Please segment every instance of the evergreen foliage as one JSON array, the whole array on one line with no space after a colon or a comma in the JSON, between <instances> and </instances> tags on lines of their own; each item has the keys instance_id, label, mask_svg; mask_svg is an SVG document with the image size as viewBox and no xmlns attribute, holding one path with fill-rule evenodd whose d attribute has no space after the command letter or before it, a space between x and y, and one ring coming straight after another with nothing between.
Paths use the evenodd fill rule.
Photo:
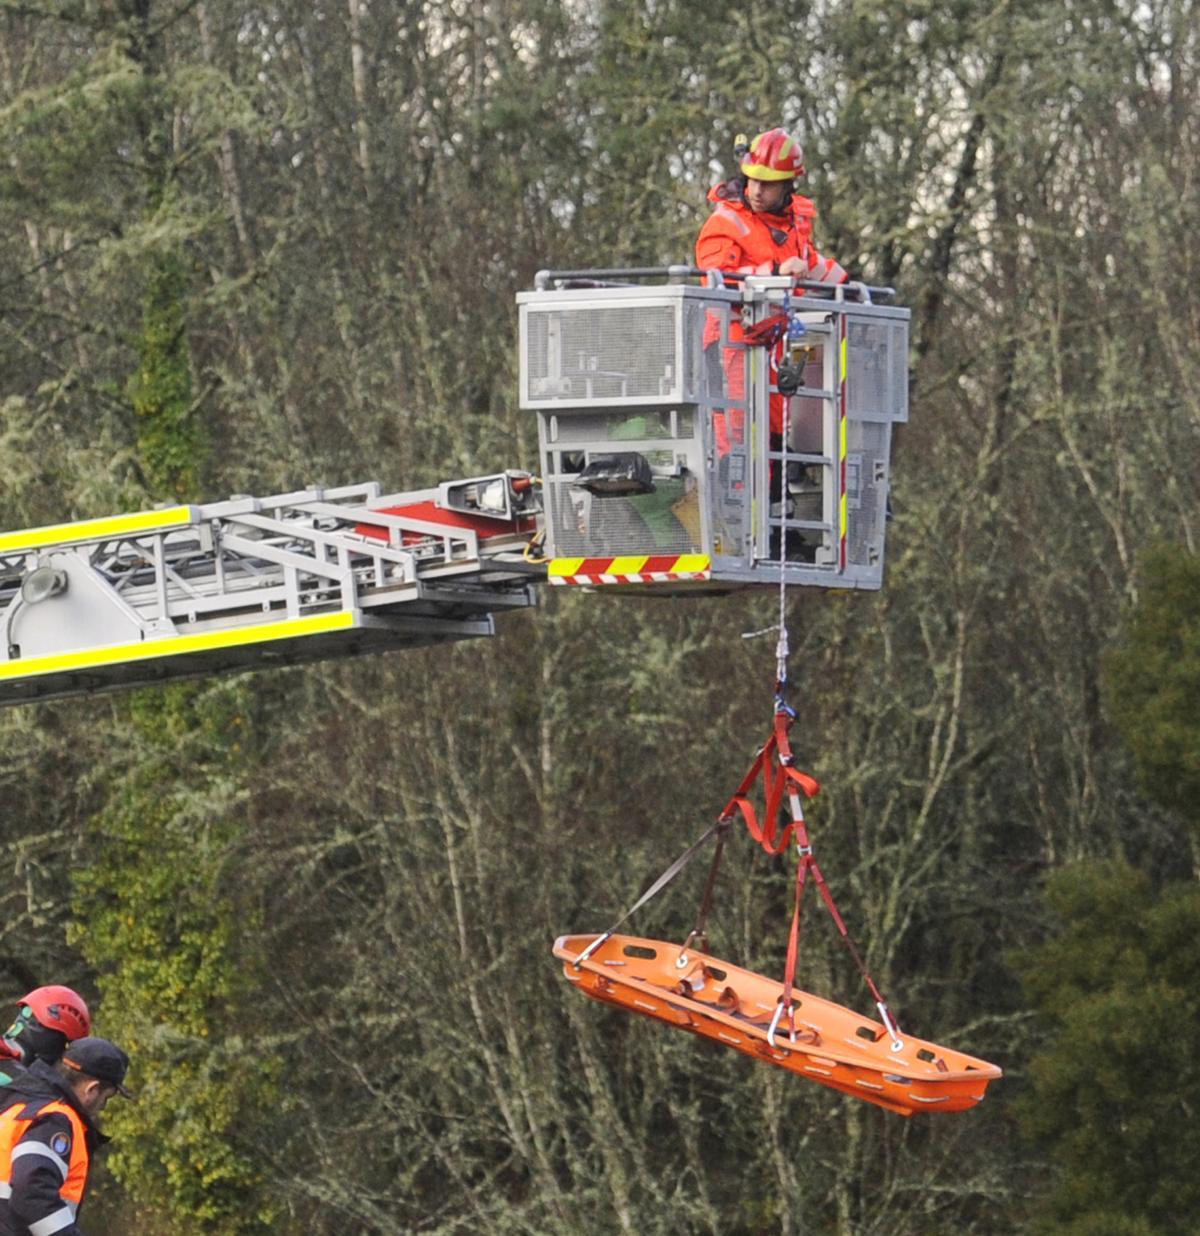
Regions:
<instances>
[{"instance_id":1,"label":"evergreen foliage","mask_svg":"<svg viewBox=\"0 0 1200 1236\"><path fill-rule=\"evenodd\" d=\"M106 803L85 826L87 865L74 873L76 918L67 935L97 971L108 1031L132 1054L139 1102L115 1106L108 1121L119 1142L110 1166L133 1198L182 1232L237 1234L276 1231L270 1207L257 1197L264 1173L247 1157L246 1130L268 1124L279 1069L270 1054L246 1050L256 1026L251 1010L261 981L261 913L235 871L245 818L240 784L253 758L245 689L221 683L206 689L179 687L137 693L127 708L128 722L114 731L137 757L113 770Z\"/></svg>"},{"instance_id":2,"label":"evergreen foliage","mask_svg":"<svg viewBox=\"0 0 1200 1236\"><path fill-rule=\"evenodd\" d=\"M1133 753L1146 794L1188 822L1193 831L1193 845L1200 841L1200 722L1200 559L1182 546L1159 545L1147 551L1142 561L1138 601L1125 625L1120 642L1109 651L1106 661L1106 703Z\"/></svg>"},{"instance_id":3,"label":"evergreen foliage","mask_svg":"<svg viewBox=\"0 0 1200 1236\"><path fill-rule=\"evenodd\" d=\"M1030 1060L1030 1090L1021 1107L1025 1127L1049 1152L1058 1173L1039 1220L1039 1229L1051 1233L1129 1232L1155 1236L1191 1232L1200 1197L1189 1165L1200 1151L1192 1117L1200 1097L1200 1008L1193 980L1200 957L1200 888L1192 878L1156 888L1147 874L1119 859L1067 867L1051 875L1046 895L1057 933L1018 962L1026 990L1048 1029L1047 1043ZM1105 660L1107 705L1136 761L1148 794L1195 828L1195 772L1200 741L1200 681L1196 673L1200 580L1195 557L1181 546L1157 545L1142 555L1138 596Z\"/></svg>"},{"instance_id":4,"label":"evergreen foliage","mask_svg":"<svg viewBox=\"0 0 1200 1236\"><path fill-rule=\"evenodd\" d=\"M182 499L194 497L203 463L202 442L198 423L193 416L191 379L183 313L187 286L180 258L167 256L155 262L150 273L141 332L137 343L138 368L129 383L129 394L137 421L136 454L153 492Z\"/></svg>"},{"instance_id":5,"label":"evergreen foliage","mask_svg":"<svg viewBox=\"0 0 1200 1236\"><path fill-rule=\"evenodd\" d=\"M1039 1230L1055 1233L1134 1232L1154 1236L1181 1236L1194 1230L1194 1217L1200 1210L1200 1186L1192 1169L1200 1147L1194 1114L1200 1099L1200 1004L1194 980L1200 960L1200 886L1176 881L1159 892L1145 875L1118 861L1068 867L1052 875L1046 895L1061 931L1027 956L1021 969L1032 1003L1047 1018L1052 1040L1030 1061L1030 1090L1021 1108L1028 1133L1048 1148L1059 1175Z\"/></svg>"}]
</instances>

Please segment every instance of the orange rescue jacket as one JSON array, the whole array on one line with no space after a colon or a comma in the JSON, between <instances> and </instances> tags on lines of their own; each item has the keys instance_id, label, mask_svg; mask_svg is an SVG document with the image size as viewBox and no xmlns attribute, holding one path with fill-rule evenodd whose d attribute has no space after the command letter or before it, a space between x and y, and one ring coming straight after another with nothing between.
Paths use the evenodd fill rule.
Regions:
<instances>
[{"instance_id":1,"label":"orange rescue jacket","mask_svg":"<svg viewBox=\"0 0 1200 1236\"><path fill-rule=\"evenodd\" d=\"M739 177L712 187L707 196L715 208L702 227L695 246L696 266L706 270L717 269L729 273L767 275L778 274L780 264L795 256L807 262L808 272L800 277L821 283L840 284L849 279L846 271L836 260L821 255L812 242L812 225L817 212L813 201L794 192L783 214L754 213L744 199ZM724 359L729 394L736 399L743 396L742 353L729 349ZM741 440L742 413L735 409L728 427L723 418L715 424L719 454L728 454L730 434L735 442ZM773 434L782 433L784 399L776 393L770 397L770 427ZM717 315L709 313L705 327L704 344L705 348L719 340L721 327ZM730 339L736 343L743 338L741 323L736 320L730 323ZM773 354L771 368L773 381L776 358Z\"/></svg>"},{"instance_id":2,"label":"orange rescue jacket","mask_svg":"<svg viewBox=\"0 0 1200 1236\"><path fill-rule=\"evenodd\" d=\"M13 1212L13 1162L29 1155L51 1162L61 1177L57 1201L52 1203L48 1213L37 1217L37 1228L46 1233L76 1231L75 1218L86 1188L91 1156L89 1131L79 1113L68 1103L53 1097L13 1103L0 1116L0 1232L22 1232L30 1229ZM70 1128L70 1136L58 1139L68 1143L61 1150L70 1157L64 1159L53 1138L47 1143L26 1136L38 1124L53 1115L64 1116Z\"/></svg>"},{"instance_id":3,"label":"orange rescue jacket","mask_svg":"<svg viewBox=\"0 0 1200 1236\"><path fill-rule=\"evenodd\" d=\"M704 269L717 269L731 273L768 275L778 273L779 265L792 257L799 257L807 263L808 273L804 277L817 282L837 284L847 280L847 273L835 260L821 255L812 242L812 226L817 210L811 200L795 193L783 215L756 214L743 199L740 182L736 179L715 186L709 191L708 200L714 204L713 212L701 228L695 248L696 265Z\"/></svg>"}]
</instances>

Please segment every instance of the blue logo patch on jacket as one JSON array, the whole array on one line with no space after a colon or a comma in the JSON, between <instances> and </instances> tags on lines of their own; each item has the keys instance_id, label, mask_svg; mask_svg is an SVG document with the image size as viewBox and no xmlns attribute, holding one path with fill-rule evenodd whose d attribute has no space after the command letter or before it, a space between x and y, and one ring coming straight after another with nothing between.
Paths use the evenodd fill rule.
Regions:
<instances>
[{"instance_id":1,"label":"blue logo patch on jacket","mask_svg":"<svg viewBox=\"0 0 1200 1236\"><path fill-rule=\"evenodd\" d=\"M70 1148L70 1139L68 1135L61 1133L55 1133L52 1138L50 1144L52 1150L60 1156L66 1155Z\"/></svg>"}]
</instances>

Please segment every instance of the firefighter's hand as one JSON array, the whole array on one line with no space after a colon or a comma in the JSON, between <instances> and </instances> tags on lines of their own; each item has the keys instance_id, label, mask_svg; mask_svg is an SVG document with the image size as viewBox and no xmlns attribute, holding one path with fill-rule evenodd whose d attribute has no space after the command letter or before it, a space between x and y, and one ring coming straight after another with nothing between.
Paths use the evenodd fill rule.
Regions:
<instances>
[{"instance_id":1,"label":"firefighter's hand","mask_svg":"<svg viewBox=\"0 0 1200 1236\"><path fill-rule=\"evenodd\" d=\"M779 267L779 274L796 277L800 277L808 273L808 266L804 259L797 256L792 256L781 263Z\"/></svg>"}]
</instances>

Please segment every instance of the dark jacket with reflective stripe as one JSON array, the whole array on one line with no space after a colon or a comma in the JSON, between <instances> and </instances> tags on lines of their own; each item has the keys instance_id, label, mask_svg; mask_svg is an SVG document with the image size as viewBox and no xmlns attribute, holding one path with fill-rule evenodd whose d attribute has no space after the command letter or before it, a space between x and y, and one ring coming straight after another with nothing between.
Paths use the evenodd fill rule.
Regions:
<instances>
[{"instance_id":1,"label":"dark jacket with reflective stripe","mask_svg":"<svg viewBox=\"0 0 1200 1236\"><path fill-rule=\"evenodd\" d=\"M75 1219L85 1191L92 1153L108 1139L96 1129L89 1116L78 1104L70 1087L47 1065L36 1061L22 1076L0 1090L0 1236L83 1236Z\"/></svg>"}]
</instances>

